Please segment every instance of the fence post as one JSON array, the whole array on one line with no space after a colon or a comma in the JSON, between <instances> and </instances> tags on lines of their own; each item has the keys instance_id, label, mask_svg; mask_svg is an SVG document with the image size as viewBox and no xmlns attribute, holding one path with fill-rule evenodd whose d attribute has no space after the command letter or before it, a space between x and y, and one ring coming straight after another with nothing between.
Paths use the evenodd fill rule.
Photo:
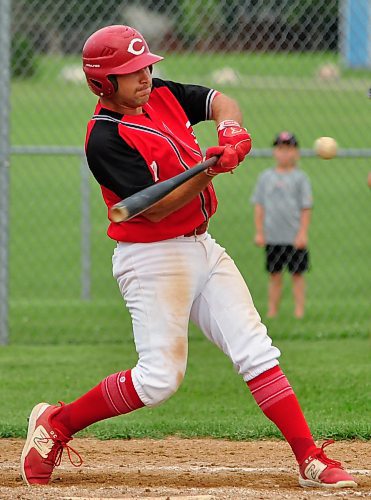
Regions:
<instances>
[{"instance_id":1,"label":"fence post","mask_svg":"<svg viewBox=\"0 0 371 500\"><path fill-rule=\"evenodd\" d=\"M82 155L80 161L81 183L81 298L84 300L91 300L91 226L90 203L89 171L86 160L85 155Z\"/></svg>"},{"instance_id":2,"label":"fence post","mask_svg":"<svg viewBox=\"0 0 371 500\"><path fill-rule=\"evenodd\" d=\"M10 93L10 0L0 0L0 344L8 344L9 287L8 285L9 275L9 183L10 145L9 141Z\"/></svg>"}]
</instances>

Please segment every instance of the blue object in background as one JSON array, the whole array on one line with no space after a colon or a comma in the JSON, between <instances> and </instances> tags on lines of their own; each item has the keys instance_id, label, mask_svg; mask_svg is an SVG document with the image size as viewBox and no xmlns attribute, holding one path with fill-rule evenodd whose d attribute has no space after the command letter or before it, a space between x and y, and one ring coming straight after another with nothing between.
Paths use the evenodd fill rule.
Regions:
<instances>
[{"instance_id":1,"label":"blue object in background","mask_svg":"<svg viewBox=\"0 0 371 500\"><path fill-rule=\"evenodd\" d=\"M350 67L371 67L371 0L343 0L343 8L341 13L343 17L343 31L342 36L343 50L343 54L345 58L346 65Z\"/></svg>"}]
</instances>

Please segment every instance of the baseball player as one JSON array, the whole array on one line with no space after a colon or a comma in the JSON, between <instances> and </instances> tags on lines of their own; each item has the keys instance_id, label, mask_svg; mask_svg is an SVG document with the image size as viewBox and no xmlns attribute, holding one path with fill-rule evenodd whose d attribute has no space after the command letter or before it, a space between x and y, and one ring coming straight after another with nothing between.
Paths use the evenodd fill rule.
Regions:
<instances>
[{"instance_id":1,"label":"baseball player","mask_svg":"<svg viewBox=\"0 0 371 500\"><path fill-rule=\"evenodd\" d=\"M108 235L117 242L113 257L113 273L131 316L138 359L136 366L110 375L72 403L56 405L41 403L34 407L29 418L28 434L21 458L21 473L26 484L47 484L65 448L74 465L81 465L81 458L68 444L75 433L98 421L162 403L175 393L182 382L186 370L188 345L187 332L190 319L230 358L237 372L243 378L260 408L278 427L290 445L299 465L299 482L303 486L345 487L356 486L355 480L337 462L326 457L323 447L316 446L293 390L278 364L279 350L274 346L254 306L249 290L233 261L207 231L209 221L217 209L217 200L212 181L216 175L231 172L240 164L251 149L251 137L242 124L241 111L234 100L213 89L151 78L152 65L162 60L161 56L151 53L142 35L131 27L116 25L98 30L89 37L83 48L83 65L89 89L100 98L87 128L86 153L90 169L101 187L103 197L108 207L131 194L183 172L202 160L202 154L192 127L203 120L215 120L219 144L206 150L206 157L219 156L215 166L191 179L144 212L128 221L109 224Z\"/></svg>"}]
</instances>

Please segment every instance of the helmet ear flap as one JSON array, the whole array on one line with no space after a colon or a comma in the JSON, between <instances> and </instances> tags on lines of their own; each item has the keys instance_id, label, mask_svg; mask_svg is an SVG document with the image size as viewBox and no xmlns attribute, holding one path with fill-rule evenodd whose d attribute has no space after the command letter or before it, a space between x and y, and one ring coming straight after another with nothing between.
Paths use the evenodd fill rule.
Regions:
<instances>
[{"instance_id":1,"label":"helmet ear flap","mask_svg":"<svg viewBox=\"0 0 371 500\"><path fill-rule=\"evenodd\" d=\"M107 78L111 83L113 85L114 91L115 92L117 92L118 88L118 84L117 79L115 75L108 75Z\"/></svg>"}]
</instances>

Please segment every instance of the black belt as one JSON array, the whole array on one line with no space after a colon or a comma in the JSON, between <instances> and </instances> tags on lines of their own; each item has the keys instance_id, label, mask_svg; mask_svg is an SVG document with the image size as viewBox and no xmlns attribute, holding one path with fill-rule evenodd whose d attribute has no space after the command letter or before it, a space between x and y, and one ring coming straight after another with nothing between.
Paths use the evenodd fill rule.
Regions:
<instances>
[{"instance_id":1,"label":"black belt","mask_svg":"<svg viewBox=\"0 0 371 500\"><path fill-rule=\"evenodd\" d=\"M183 235L186 237L190 237L203 234L207 231L208 225L208 221L204 221L202 224L197 227L192 231Z\"/></svg>"}]
</instances>

